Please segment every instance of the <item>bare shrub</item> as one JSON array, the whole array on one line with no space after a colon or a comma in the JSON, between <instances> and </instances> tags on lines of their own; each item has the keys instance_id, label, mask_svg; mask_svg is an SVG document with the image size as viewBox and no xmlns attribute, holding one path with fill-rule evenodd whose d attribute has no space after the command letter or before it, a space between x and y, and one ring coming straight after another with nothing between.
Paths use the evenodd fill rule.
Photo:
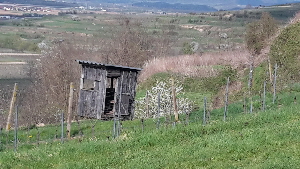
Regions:
<instances>
[{"instance_id":1,"label":"bare shrub","mask_svg":"<svg viewBox=\"0 0 300 169\"><path fill-rule=\"evenodd\" d=\"M129 18L120 18L120 27L117 32L113 32L114 35L109 45L106 53L107 63L121 65L125 66L142 67L146 61L150 60L156 56L163 56L169 47L170 39L166 36L161 36L157 35L157 37L152 35L152 36L148 34L146 30L138 20L134 20Z\"/></svg>"},{"instance_id":2,"label":"bare shrub","mask_svg":"<svg viewBox=\"0 0 300 169\"><path fill-rule=\"evenodd\" d=\"M43 52L41 59L36 64L34 68L33 83L30 88L26 90L23 94L23 98L21 102L22 108L23 119L28 122L37 124L38 123L46 123L57 122L56 115L62 112L66 112L69 87L70 82L74 82L76 90L78 91L79 83L78 85L80 74L80 68L79 64L74 60L78 59L101 60L101 59L95 57L95 53L89 50L86 50L66 41L55 43L51 48ZM77 99L74 100L74 108L76 108ZM75 98L77 97L78 92L75 92Z\"/></svg>"}]
</instances>

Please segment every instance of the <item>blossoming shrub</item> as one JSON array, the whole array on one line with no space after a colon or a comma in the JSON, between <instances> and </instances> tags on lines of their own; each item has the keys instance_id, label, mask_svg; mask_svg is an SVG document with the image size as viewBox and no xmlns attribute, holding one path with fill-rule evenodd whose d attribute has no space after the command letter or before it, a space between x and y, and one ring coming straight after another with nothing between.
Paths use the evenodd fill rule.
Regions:
<instances>
[{"instance_id":1,"label":"blossoming shrub","mask_svg":"<svg viewBox=\"0 0 300 169\"><path fill-rule=\"evenodd\" d=\"M136 99L135 116L137 118L155 118L159 116L169 116L173 114L174 114L173 101L172 90L172 86L170 82L162 81L158 81L152 88L151 90L147 91L146 97L142 97L137 100ZM178 111L179 114L184 114L182 113L188 114L191 112L194 106L194 102L187 98L177 97L182 95L183 93L183 89L182 85L179 84L179 82L175 82L174 86L176 95L176 99ZM160 107L159 111L158 107Z\"/></svg>"}]
</instances>

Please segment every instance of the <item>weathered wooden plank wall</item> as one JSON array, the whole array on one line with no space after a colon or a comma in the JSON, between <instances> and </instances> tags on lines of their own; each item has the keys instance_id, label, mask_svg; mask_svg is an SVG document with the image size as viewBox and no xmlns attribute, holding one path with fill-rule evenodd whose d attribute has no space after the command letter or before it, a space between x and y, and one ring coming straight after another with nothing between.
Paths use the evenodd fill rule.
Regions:
<instances>
[{"instance_id":1,"label":"weathered wooden plank wall","mask_svg":"<svg viewBox=\"0 0 300 169\"><path fill-rule=\"evenodd\" d=\"M134 100L136 92L137 74L137 72L131 71L123 71L118 79L118 83L116 93L116 100L115 111L116 109L115 115L117 115L119 110L121 111L121 115L126 116L132 116L133 118L134 112ZM119 83L123 82L122 83L122 84ZM120 102L121 100L121 104Z\"/></svg>"},{"instance_id":2,"label":"weathered wooden plank wall","mask_svg":"<svg viewBox=\"0 0 300 169\"><path fill-rule=\"evenodd\" d=\"M80 90L79 105L78 114L85 117L101 119L101 116L104 111L105 103L106 80L106 77L107 73L105 69L83 66L82 78L81 83L85 83L84 82L84 79L93 80L94 82L94 89L92 90ZM81 89L83 85L81 84Z\"/></svg>"},{"instance_id":3,"label":"weathered wooden plank wall","mask_svg":"<svg viewBox=\"0 0 300 169\"><path fill-rule=\"evenodd\" d=\"M101 117L106 118L104 114L105 108L106 93L107 82L107 78L116 78L115 84L113 84L113 88L115 88L114 103L113 111L115 116L118 116L119 112L121 116L125 116L129 119L133 118L134 110L134 99L136 92L136 87L138 71L133 71L130 69L114 69L114 68L96 65L91 65L83 64L82 67L81 83L80 86L81 87L79 101L79 105L78 114L85 117L101 119Z\"/></svg>"}]
</instances>

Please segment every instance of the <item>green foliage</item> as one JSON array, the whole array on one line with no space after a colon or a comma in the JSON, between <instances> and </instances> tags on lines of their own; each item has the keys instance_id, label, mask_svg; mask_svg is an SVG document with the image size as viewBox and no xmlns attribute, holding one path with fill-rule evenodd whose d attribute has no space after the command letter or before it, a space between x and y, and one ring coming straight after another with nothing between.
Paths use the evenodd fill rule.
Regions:
<instances>
[{"instance_id":1,"label":"green foliage","mask_svg":"<svg viewBox=\"0 0 300 169\"><path fill-rule=\"evenodd\" d=\"M215 94L219 91L222 86L226 85L227 81L227 77L229 77L231 82L235 81L237 78L237 70L233 69L231 66L227 66L223 68L222 68L219 73L218 76L205 78L203 80L203 86L202 86L205 90L214 94Z\"/></svg>"},{"instance_id":2,"label":"green foliage","mask_svg":"<svg viewBox=\"0 0 300 169\"><path fill-rule=\"evenodd\" d=\"M30 41L22 39L20 35L16 35L12 36L0 38L0 48L4 48L11 49L19 51L27 51L36 52L40 52L40 50L37 45L37 43Z\"/></svg>"},{"instance_id":3,"label":"green foliage","mask_svg":"<svg viewBox=\"0 0 300 169\"><path fill-rule=\"evenodd\" d=\"M182 97L185 97L194 101L195 101L195 104L202 107L202 102L200 105L199 101L203 99L204 95L205 96L209 98L213 95L218 93L222 86L226 85L227 76L228 77L230 77L230 81L233 82L237 80L237 70L236 70L229 66L224 66L226 67L222 67L219 69L219 73L218 75L214 77L196 78L186 77L178 75L167 73L160 73L153 75L153 76L142 83L138 85L137 95L137 99L145 96L146 92L146 90L150 90L156 83L158 81L168 82L171 77L175 79L175 81L179 81L182 85L184 94L182 94Z\"/></svg>"},{"instance_id":4,"label":"green foliage","mask_svg":"<svg viewBox=\"0 0 300 169\"><path fill-rule=\"evenodd\" d=\"M186 54L191 55L195 53L195 51L193 49L193 45L191 43L185 42L183 45L183 46L182 50L184 54Z\"/></svg>"},{"instance_id":5,"label":"green foliage","mask_svg":"<svg viewBox=\"0 0 300 169\"><path fill-rule=\"evenodd\" d=\"M190 19L189 18L188 23L197 23L201 20L197 19Z\"/></svg>"},{"instance_id":6,"label":"green foliage","mask_svg":"<svg viewBox=\"0 0 300 169\"><path fill-rule=\"evenodd\" d=\"M275 33L278 28L278 26L276 20L268 13L267 12L263 12L261 17L260 22L262 26L263 38L268 39L275 34Z\"/></svg>"},{"instance_id":7,"label":"green foliage","mask_svg":"<svg viewBox=\"0 0 300 169\"><path fill-rule=\"evenodd\" d=\"M298 23L291 25L284 29L271 46L270 57L272 65L276 63L280 66L279 71L280 71L280 75L281 77L286 79L287 80L296 80L296 81L300 80L300 69L299 64L300 64L299 60L300 52L300 24L298 21Z\"/></svg>"},{"instance_id":8,"label":"green foliage","mask_svg":"<svg viewBox=\"0 0 300 169\"><path fill-rule=\"evenodd\" d=\"M253 55L258 55L260 54L262 49L266 46L266 43L271 36L275 33L277 29L277 25L275 20L271 17L269 13L263 13L260 20L255 22L253 22L247 25L246 32L245 40L248 51Z\"/></svg>"},{"instance_id":9,"label":"green foliage","mask_svg":"<svg viewBox=\"0 0 300 169\"><path fill-rule=\"evenodd\" d=\"M246 46L248 50L251 54L256 55L260 54L260 53L263 48L262 34L260 28L261 30L259 22L253 22L248 25L246 31L246 36L245 38L246 42Z\"/></svg>"}]
</instances>

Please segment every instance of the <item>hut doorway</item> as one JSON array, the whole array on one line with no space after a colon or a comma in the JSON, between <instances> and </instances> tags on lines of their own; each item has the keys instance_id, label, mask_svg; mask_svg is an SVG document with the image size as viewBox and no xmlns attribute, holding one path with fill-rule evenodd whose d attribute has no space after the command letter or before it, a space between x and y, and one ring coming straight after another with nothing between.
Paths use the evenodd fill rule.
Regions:
<instances>
[{"instance_id":1,"label":"hut doorway","mask_svg":"<svg viewBox=\"0 0 300 169\"><path fill-rule=\"evenodd\" d=\"M105 102L104 115L107 118L112 118L114 114L115 108L116 91L116 86L117 78L113 77L107 77L106 90Z\"/></svg>"}]
</instances>

